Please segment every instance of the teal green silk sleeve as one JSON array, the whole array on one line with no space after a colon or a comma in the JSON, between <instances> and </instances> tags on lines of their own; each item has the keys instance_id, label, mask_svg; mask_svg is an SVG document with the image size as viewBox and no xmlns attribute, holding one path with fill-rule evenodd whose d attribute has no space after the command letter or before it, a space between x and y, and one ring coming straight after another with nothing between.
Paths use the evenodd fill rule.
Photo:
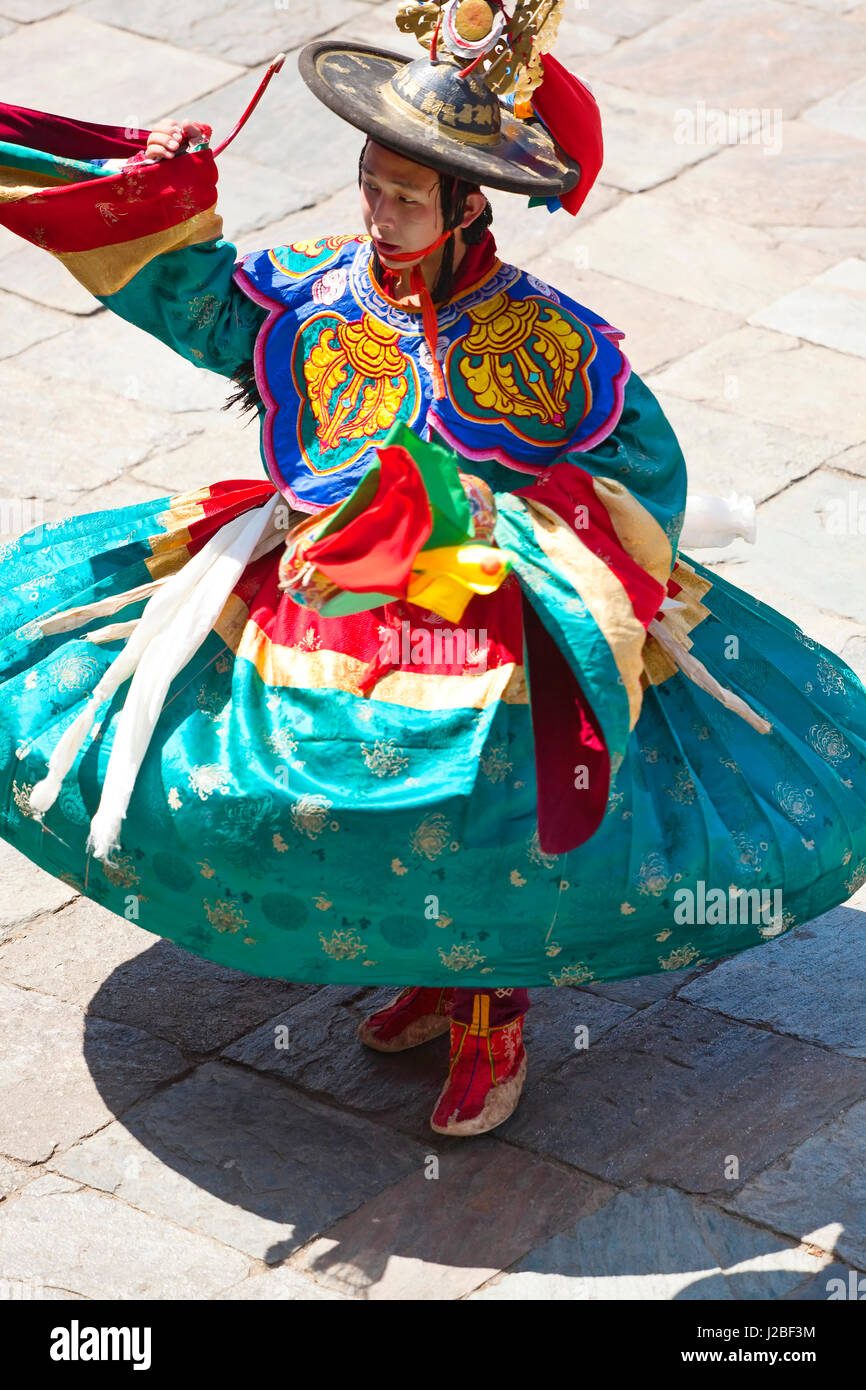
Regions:
<instances>
[{"instance_id":1,"label":"teal green silk sleeve","mask_svg":"<svg viewBox=\"0 0 866 1390\"><path fill-rule=\"evenodd\" d=\"M111 295L96 296L109 310L154 336L194 364L230 378L243 363L251 361L256 336L267 315L237 285L232 276L238 258L235 244L221 237L157 255L124 286Z\"/></svg>"},{"instance_id":2,"label":"teal green silk sleeve","mask_svg":"<svg viewBox=\"0 0 866 1390\"><path fill-rule=\"evenodd\" d=\"M661 526L672 548L672 565L675 560L684 519L687 485L687 467L677 437L658 400L646 383L632 370L625 387L623 410L615 430L595 448L586 452L572 451L564 457L595 477L609 479L622 484Z\"/></svg>"}]
</instances>

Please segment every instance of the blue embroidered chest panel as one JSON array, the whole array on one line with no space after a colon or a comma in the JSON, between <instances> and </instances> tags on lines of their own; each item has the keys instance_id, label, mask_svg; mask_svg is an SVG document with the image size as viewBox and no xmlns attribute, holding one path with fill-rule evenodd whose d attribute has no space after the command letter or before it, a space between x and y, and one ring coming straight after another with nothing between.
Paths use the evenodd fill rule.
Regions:
<instances>
[{"instance_id":1,"label":"blue embroidered chest panel","mask_svg":"<svg viewBox=\"0 0 866 1390\"><path fill-rule=\"evenodd\" d=\"M263 457L271 479L293 503L314 511L348 497L375 458L373 451L398 419L427 439L433 431L468 459L494 460L525 473L542 471L567 449L589 450L616 427L630 366L618 343L624 335L590 310L526 272L496 261L486 277L440 308L437 352L446 382L446 399L434 399L430 356L420 311L406 310L380 292L370 274L370 238L338 236L250 253L233 272L240 289L269 311L254 347L256 379L266 407L262 438Z\"/></svg>"}]
</instances>

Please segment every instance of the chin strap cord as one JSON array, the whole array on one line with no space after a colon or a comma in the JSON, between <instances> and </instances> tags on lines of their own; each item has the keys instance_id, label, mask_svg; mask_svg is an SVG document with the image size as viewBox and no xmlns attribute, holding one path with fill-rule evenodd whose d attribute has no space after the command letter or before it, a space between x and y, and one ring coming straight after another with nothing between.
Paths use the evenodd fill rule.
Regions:
<instances>
[{"instance_id":1,"label":"chin strap cord","mask_svg":"<svg viewBox=\"0 0 866 1390\"><path fill-rule=\"evenodd\" d=\"M433 392L435 400L443 400L447 394L443 372L437 356L438 334L438 316L430 291L424 278L420 263L413 265L410 276L410 287L413 293L418 295L420 300L425 341L431 356L431 372L433 380ZM425 258L445 243L453 235L455 228L442 233L436 240L423 250L406 253L397 253L388 257L389 261L400 262L417 261L419 255Z\"/></svg>"}]
</instances>

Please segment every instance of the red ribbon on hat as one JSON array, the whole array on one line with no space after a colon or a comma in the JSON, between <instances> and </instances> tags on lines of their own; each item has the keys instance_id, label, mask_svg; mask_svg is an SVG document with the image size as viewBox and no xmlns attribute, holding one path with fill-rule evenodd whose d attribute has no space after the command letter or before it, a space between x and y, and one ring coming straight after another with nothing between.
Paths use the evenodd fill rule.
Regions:
<instances>
[{"instance_id":1,"label":"red ribbon on hat","mask_svg":"<svg viewBox=\"0 0 866 1390\"><path fill-rule=\"evenodd\" d=\"M568 156L580 164L582 176L575 188L560 195L559 202L571 215L576 215L596 180L603 164L603 143L601 114L597 103L589 88L550 54L543 54L541 58L543 79L531 96L531 106L556 142Z\"/></svg>"}]
</instances>

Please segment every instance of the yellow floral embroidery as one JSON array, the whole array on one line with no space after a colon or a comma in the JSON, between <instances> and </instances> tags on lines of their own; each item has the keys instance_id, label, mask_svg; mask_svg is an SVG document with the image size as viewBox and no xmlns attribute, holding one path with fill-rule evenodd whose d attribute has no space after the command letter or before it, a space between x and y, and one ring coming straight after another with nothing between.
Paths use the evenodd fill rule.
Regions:
<instances>
[{"instance_id":1,"label":"yellow floral embroidery","mask_svg":"<svg viewBox=\"0 0 866 1390\"><path fill-rule=\"evenodd\" d=\"M641 893L659 897L663 893L671 878L666 871L666 862L660 854L653 852L648 855L640 866L638 877L638 888Z\"/></svg>"},{"instance_id":2,"label":"yellow floral embroidery","mask_svg":"<svg viewBox=\"0 0 866 1390\"><path fill-rule=\"evenodd\" d=\"M354 959L360 954L366 952L367 947L361 940L357 932L353 928L343 932L336 930L328 940L321 932L319 938L323 950L331 957L337 959Z\"/></svg>"},{"instance_id":3,"label":"yellow floral embroidery","mask_svg":"<svg viewBox=\"0 0 866 1390\"><path fill-rule=\"evenodd\" d=\"M249 924L236 905L224 900L217 899L212 906L207 899L203 899L203 906L206 914L212 926L221 933L234 933L241 929L248 930Z\"/></svg>"},{"instance_id":4,"label":"yellow floral embroidery","mask_svg":"<svg viewBox=\"0 0 866 1390\"><path fill-rule=\"evenodd\" d=\"M556 974L549 972L552 983L556 986L579 986L595 979L594 972L580 962L564 967Z\"/></svg>"},{"instance_id":5,"label":"yellow floral embroidery","mask_svg":"<svg viewBox=\"0 0 866 1390\"><path fill-rule=\"evenodd\" d=\"M679 970L693 963L703 963L698 960L701 952L690 943L675 950L666 958L659 957L659 964L663 970Z\"/></svg>"},{"instance_id":6,"label":"yellow floral embroidery","mask_svg":"<svg viewBox=\"0 0 866 1390\"><path fill-rule=\"evenodd\" d=\"M541 849L537 826L527 842L527 856L531 862L547 868L553 868L559 856L545 852Z\"/></svg>"},{"instance_id":7,"label":"yellow floral embroidery","mask_svg":"<svg viewBox=\"0 0 866 1390\"><path fill-rule=\"evenodd\" d=\"M413 853L424 857L431 861L439 857L450 840L451 828L447 817L442 813L433 813L422 821L413 831L410 842Z\"/></svg>"},{"instance_id":8,"label":"yellow floral embroidery","mask_svg":"<svg viewBox=\"0 0 866 1390\"><path fill-rule=\"evenodd\" d=\"M325 828L328 818L328 811L333 803L320 794L306 794L299 799L292 808L292 820L295 828L312 840L317 838Z\"/></svg>"},{"instance_id":9,"label":"yellow floral embroidery","mask_svg":"<svg viewBox=\"0 0 866 1390\"><path fill-rule=\"evenodd\" d=\"M480 760L480 766L485 775L493 783L502 782L513 769L513 763L507 759L507 746L503 743L490 748Z\"/></svg>"},{"instance_id":10,"label":"yellow floral embroidery","mask_svg":"<svg viewBox=\"0 0 866 1390\"><path fill-rule=\"evenodd\" d=\"M385 740L381 739L376 740L372 749L368 748L364 743L360 745L363 758L368 769L378 777L394 776L401 772L409 763L409 757L400 753L395 745L395 739Z\"/></svg>"},{"instance_id":11,"label":"yellow floral embroidery","mask_svg":"<svg viewBox=\"0 0 866 1390\"><path fill-rule=\"evenodd\" d=\"M375 438L393 425L408 390L408 364L398 345L399 333L365 313L360 321L348 323L329 313L324 319L318 338L307 354L303 369L309 402L317 423L316 431L322 452L337 448L343 440Z\"/></svg>"},{"instance_id":12,"label":"yellow floral embroidery","mask_svg":"<svg viewBox=\"0 0 866 1390\"><path fill-rule=\"evenodd\" d=\"M229 794L230 788L226 771L218 765L195 766L189 775L189 782L193 791L204 801L214 792L218 792L222 795Z\"/></svg>"},{"instance_id":13,"label":"yellow floral embroidery","mask_svg":"<svg viewBox=\"0 0 866 1390\"><path fill-rule=\"evenodd\" d=\"M78 655L71 655L58 662L52 672L58 688L63 691L72 691L92 687L97 683L101 672L100 664L95 658Z\"/></svg>"},{"instance_id":14,"label":"yellow floral embroidery","mask_svg":"<svg viewBox=\"0 0 866 1390\"><path fill-rule=\"evenodd\" d=\"M504 291L469 311L473 327L463 340L459 368L476 403L483 410L520 418L537 417L542 424L564 424L575 374L579 367L584 342L574 323L553 306L534 300L512 300Z\"/></svg>"},{"instance_id":15,"label":"yellow floral embroidery","mask_svg":"<svg viewBox=\"0 0 866 1390\"><path fill-rule=\"evenodd\" d=\"M807 737L810 744L815 751L828 762L834 765L838 764L851 757L851 750L840 730L824 722L810 727Z\"/></svg>"},{"instance_id":16,"label":"yellow floral embroidery","mask_svg":"<svg viewBox=\"0 0 866 1390\"><path fill-rule=\"evenodd\" d=\"M446 953L441 947L438 952L444 966L449 970L458 971L466 969L471 969L481 964L485 958L474 943L468 943L464 945L455 945Z\"/></svg>"},{"instance_id":17,"label":"yellow floral embroidery","mask_svg":"<svg viewBox=\"0 0 866 1390\"><path fill-rule=\"evenodd\" d=\"M667 794L680 804L691 804L696 800L697 790L695 783L686 768L679 768L675 776L673 785L667 788Z\"/></svg>"},{"instance_id":18,"label":"yellow floral embroidery","mask_svg":"<svg viewBox=\"0 0 866 1390\"><path fill-rule=\"evenodd\" d=\"M117 854L114 861L110 863L102 862L101 867L105 876L113 885L122 887L133 888L140 883L140 877L133 867L133 862L130 854Z\"/></svg>"}]
</instances>

